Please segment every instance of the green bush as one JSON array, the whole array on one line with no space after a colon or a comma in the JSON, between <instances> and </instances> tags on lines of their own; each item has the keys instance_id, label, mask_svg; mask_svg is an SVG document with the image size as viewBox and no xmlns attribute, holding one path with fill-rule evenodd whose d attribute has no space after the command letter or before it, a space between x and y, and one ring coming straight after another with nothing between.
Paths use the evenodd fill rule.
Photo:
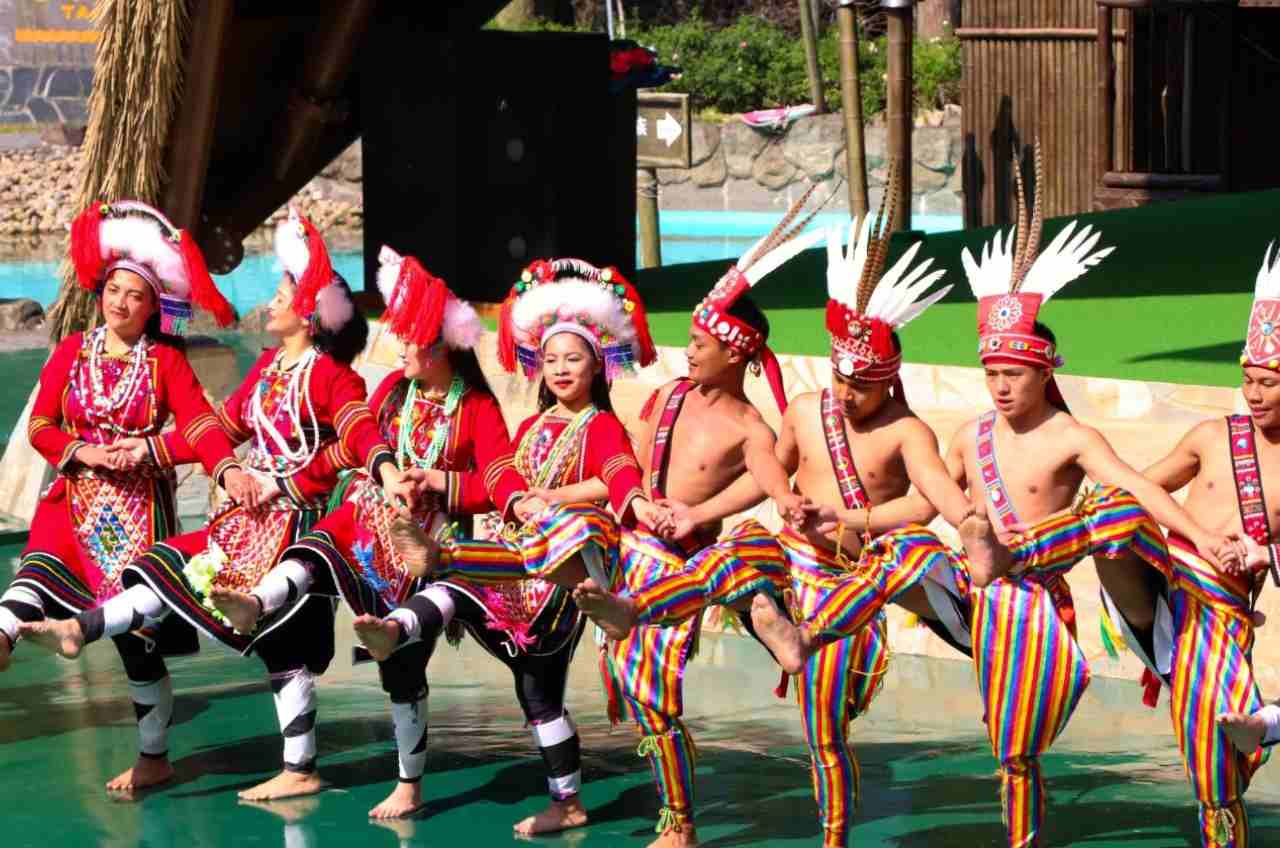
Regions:
<instances>
[{"instance_id":1,"label":"green bush","mask_svg":"<svg viewBox=\"0 0 1280 848\"><path fill-rule=\"evenodd\" d=\"M745 16L720 29L698 18L666 26L643 26L632 21L627 28L628 38L657 50L660 62L681 66L682 77L664 86L664 90L690 93L695 110L734 113L809 102L810 98L803 42L761 17ZM960 44L956 38L938 38L916 42L914 50L914 104L917 109L937 108L958 100L961 68ZM887 43L883 36L876 39L859 39L859 59L864 119L869 119L885 110ZM819 40L818 51L826 101L833 110L840 105L838 28L828 25ZM536 31L568 31L574 28L540 21L521 28Z\"/></svg>"},{"instance_id":2,"label":"green bush","mask_svg":"<svg viewBox=\"0 0 1280 848\"><path fill-rule=\"evenodd\" d=\"M809 102L810 98L803 43L761 18L747 16L727 27L716 29L697 19L674 25L647 28L629 27L628 36L658 51L660 61L681 66L683 75L664 89L690 93L695 108L730 113ZM959 42L953 38L916 41L914 53L915 108L937 108L958 98L961 66ZM858 42L864 118L869 118L885 109L886 45L885 38ZM818 51L826 101L835 108L840 103L838 37L835 27L828 27L819 40Z\"/></svg>"}]
</instances>

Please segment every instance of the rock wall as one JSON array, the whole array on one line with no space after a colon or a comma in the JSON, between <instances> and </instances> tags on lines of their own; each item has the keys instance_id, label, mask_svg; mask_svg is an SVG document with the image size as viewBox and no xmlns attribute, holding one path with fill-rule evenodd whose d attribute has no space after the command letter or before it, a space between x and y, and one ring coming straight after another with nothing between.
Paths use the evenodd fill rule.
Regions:
<instances>
[{"instance_id":1,"label":"rock wall","mask_svg":"<svg viewBox=\"0 0 1280 848\"><path fill-rule=\"evenodd\" d=\"M0 128L58 124L85 125L88 116L87 105L93 77L94 48L91 43L76 42L75 33L92 30L92 1L42 3L29 0L0 0ZM19 39L20 31L29 34L26 39Z\"/></svg>"},{"instance_id":2,"label":"rock wall","mask_svg":"<svg viewBox=\"0 0 1280 848\"><path fill-rule=\"evenodd\" d=\"M838 113L802 118L782 131L761 131L734 119L719 125L695 120L692 131L692 167L688 169L658 169L661 209L748 211L772 211L784 206L813 180L836 187L847 175L843 119ZM912 212L923 214L957 215L962 213L960 114L958 108L950 108L920 121L936 125L917 126L913 134ZM882 126L868 126L865 130L869 201L876 208L883 192L887 170L886 131ZM842 186L829 203L829 209L848 209L847 193Z\"/></svg>"}]
</instances>

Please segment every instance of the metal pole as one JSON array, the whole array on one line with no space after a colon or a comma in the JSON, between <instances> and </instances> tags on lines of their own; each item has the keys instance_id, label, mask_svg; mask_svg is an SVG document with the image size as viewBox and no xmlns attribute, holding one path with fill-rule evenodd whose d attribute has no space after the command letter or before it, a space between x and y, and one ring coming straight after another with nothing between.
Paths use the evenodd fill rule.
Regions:
<instances>
[{"instance_id":1,"label":"metal pole","mask_svg":"<svg viewBox=\"0 0 1280 848\"><path fill-rule=\"evenodd\" d=\"M856 11L850 4L843 4L837 8L837 20L839 28L839 55L841 70L841 94L845 128L847 185L849 197L849 208L852 216L864 221L868 211L868 198L864 132L862 113L862 97L858 64L858 39L856 21Z\"/></svg>"},{"instance_id":2,"label":"metal pole","mask_svg":"<svg viewBox=\"0 0 1280 848\"><path fill-rule=\"evenodd\" d=\"M658 185L656 168L637 168L637 205L641 252L641 267L646 268L660 267L662 263L658 203Z\"/></svg>"},{"instance_id":3,"label":"metal pole","mask_svg":"<svg viewBox=\"0 0 1280 848\"><path fill-rule=\"evenodd\" d=\"M818 60L816 26L813 18L810 0L798 0L800 21L806 61L811 101L816 108L817 115L828 112L824 97L821 70Z\"/></svg>"},{"instance_id":4,"label":"metal pole","mask_svg":"<svg viewBox=\"0 0 1280 848\"><path fill-rule=\"evenodd\" d=\"M913 15L912 0L886 0L888 54L887 61L887 100L886 115L888 156L900 162L896 174L901 186L902 204L899 209L896 229L901 232L911 229L913 96L912 61L913 35Z\"/></svg>"}]
</instances>

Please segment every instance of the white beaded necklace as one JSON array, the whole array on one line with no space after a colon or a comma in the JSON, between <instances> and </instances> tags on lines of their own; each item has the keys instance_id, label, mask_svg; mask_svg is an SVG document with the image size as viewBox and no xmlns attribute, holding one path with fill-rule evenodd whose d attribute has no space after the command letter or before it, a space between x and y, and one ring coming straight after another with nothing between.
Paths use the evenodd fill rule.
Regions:
<instances>
[{"instance_id":1,"label":"white beaded necklace","mask_svg":"<svg viewBox=\"0 0 1280 848\"><path fill-rule=\"evenodd\" d=\"M250 422L255 434L255 459L259 470L278 476L289 476L306 467L317 453L320 443L318 423L308 389L310 375L318 354L313 346L305 352L294 366L281 403L290 421L292 432L298 436L299 448L292 449L287 438L283 435L263 409L262 398L268 387L262 382L255 388L250 406ZM314 442L309 444L301 416L301 407L305 399L308 417L315 431ZM280 367L284 354L282 348L275 356L268 370L284 370ZM275 448L274 454L268 450L267 441L268 437Z\"/></svg>"},{"instance_id":2,"label":"white beaded necklace","mask_svg":"<svg viewBox=\"0 0 1280 848\"><path fill-rule=\"evenodd\" d=\"M135 429L125 427L111 419L119 413L129 408L139 391L150 394L150 369L147 362L148 338L143 334L131 348L129 364L109 394L105 390L101 361L105 352L107 327L100 327L90 333L84 341L88 348L87 368L90 385L87 390L81 385L83 369L77 364L71 374L71 388L89 423L118 435L136 436L151 432L154 422L149 420L143 427Z\"/></svg>"}]
</instances>

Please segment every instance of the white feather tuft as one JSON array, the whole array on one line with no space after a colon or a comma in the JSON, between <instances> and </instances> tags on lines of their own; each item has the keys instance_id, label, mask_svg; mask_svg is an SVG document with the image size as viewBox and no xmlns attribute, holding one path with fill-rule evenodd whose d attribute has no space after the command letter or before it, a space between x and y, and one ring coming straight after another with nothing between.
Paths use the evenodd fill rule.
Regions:
<instances>
[{"instance_id":1,"label":"white feather tuft","mask_svg":"<svg viewBox=\"0 0 1280 848\"><path fill-rule=\"evenodd\" d=\"M944 268L925 275L933 263L933 258L928 258L911 269L911 264L922 246L922 242L915 242L883 276L873 291L866 308L866 317L880 319L895 329L901 328L950 291L950 285L921 301L916 302L930 287L945 275Z\"/></svg>"},{"instance_id":2,"label":"white feather tuft","mask_svg":"<svg viewBox=\"0 0 1280 848\"><path fill-rule=\"evenodd\" d=\"M1013 249L1015 245L1014 230L1011 229L1006 235L997 230L992 240L984 245L980 262L976 260L968 248L962 249L962 261L971 290L977 299L993 295L998 295L1009 291L1013 268Z\"/></svg>"},{"instance_id":3,"label":"white feather tuft","mask_svg":"<svg viewBox=\"0 0 1280 848\"><path fill-rule=\"evenodd\" d=\"M181 253L177 244L168 239L159 223L152 219L135 215L127 215L123 217L110 217L102 221L99 237L102 257L109 262L115 257L126 257L149 267L166 285L168 293L186 299L190 293L190 285Z\"/></svg>"},{"instance_id":4,"label":"white feather tuft","mask_svg":"<svg viewBox=\"0 0 1280 848\"><path fill-rule=\"evenodd\" d=\"M297 282L302 277L310 260L310 256L302 226L292 209L288 218L277 226L274 236L274 250L277 259L285 271L289 273Z\"/></svg>"},{"instance_id":5,"label":"white feather tuft","mask_svg":"<svg viewBox=\"0 0 1280 848\"><path fill-rule=\"evenodd\" d=\"M1042 303L1046 302L1067 284L1081 276L1113 252L1114 246L1094 251L1102 233L1093 231L1091 226L1086 226L1075 233L1075 221L1072 221L1043 249L1026 275L1021 291L1041 295Z\"/></svg>"},{"instance_id":6,"label":"white feather tuft","mask_svg":"<svg viewBox=\"0 0 1280 848\"><path fill-rule=\"evenodd\" d=\"M769 274L801 252L814 246L826 236L825 232L820 227L793 238L770 252L754 263L745 273L748 282L753 287Z\"/></svg>"},{"instance_id":7,"label":"white feather tuft","mask_svg":"<svg viewBox=\"0 0 1280 848\"><path fill-rule=\"evenodd\" d=\"M1280 298L1280 255L1275 250L1277 243L1273 241L1269 245L1262 265L1256 277L1255 290L1255 298Z\"/></svg>"},{"instance_id":8,"label":"white feather tuft","mask_svg":"<svg viewBox=\"0 0 1280 848\"><path fill-rule=\"evenodd\" d=\"M842 247L841 228L836 224L827 230L827 277L829 297L851 308L855 307L857 287L868 255L867 245L872 222L870 216L860 223L856 216L849 225L847 248Z\"/></svg>"},{"instance_id":9,"label":"white feather tuft","mask_svg":"<svg viewBox=\"0 0 1280 848\"><path fill-rule=\"evenodd\" d=\"M445 343L451 348L461 350L474 348L478 343L485 329L483 323L474 308L469 303L450 296L445 309L442 332Z\"/></svg>"},{"instance_id":10,"label":"white feather tuft","mask_svg":"<svg viewBox=\"0 0 1280 848\"><path fill-rule=\"evenodd\" d=\"M379 253L379 267L376 277L377 286L385 304L389 307L392 299L403 263L403 257L388 246L383 245Z\"/></svg>"}]
</instances>

